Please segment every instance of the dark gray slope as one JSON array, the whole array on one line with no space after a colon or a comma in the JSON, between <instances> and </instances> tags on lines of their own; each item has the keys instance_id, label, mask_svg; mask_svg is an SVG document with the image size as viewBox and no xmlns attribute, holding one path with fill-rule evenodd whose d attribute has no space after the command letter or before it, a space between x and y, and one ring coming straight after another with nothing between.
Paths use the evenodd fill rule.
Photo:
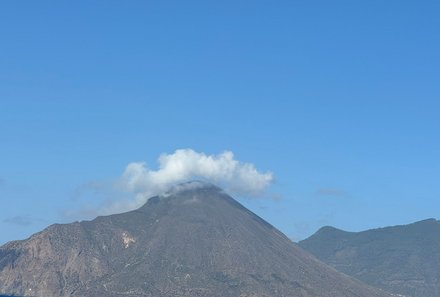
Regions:
<instances>
[{"instance_id":1,"label":"dark gray slope","mask_svg":"<svg viewBox=\"0 0 440 297\"><path fill-rule=\"evenodd\" d=\"M390 295L361 283L337 272L298 247L272 226L242 206L215 186L197 183L181 185L168 194L152 198L140 209L122 214L100 217L92 221L62 225L54 225L24 241L11 242L0 248L0 293L44 297L74 296L79 297L120 297L124 296L163 297L167 296L198 297L252 297L302 296L339 297L385 297Z\"/></svg>"},{"instance_id":2,"label":"dark gray slope","mask_svg":"<svg viewBox=\"0 0 440 297\"><path fill-rule=\"evenodd\" d=\"M299 243L299 245L326 263L343 272L371 285L396 293L403 294L414 297L440 297L440 222L433 219L429 219L408 225L383 228L356 233L342 231L331 227L325 227L309 238Z\"/></svg>"}]
</instances>

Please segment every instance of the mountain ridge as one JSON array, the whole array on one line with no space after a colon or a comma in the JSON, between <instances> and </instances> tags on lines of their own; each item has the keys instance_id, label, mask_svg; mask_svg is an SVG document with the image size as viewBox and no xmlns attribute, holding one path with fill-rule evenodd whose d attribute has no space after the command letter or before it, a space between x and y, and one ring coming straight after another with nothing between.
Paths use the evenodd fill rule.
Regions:
<instances>
[{"instance_id":1,"label":"mountain ridge","mask_svg":"<svg viewBox=\"0 0 440 297\"><path fill-rule=\"evenodd\" d=\"M402 294L414 297L435 297L440 296L440 239L440 221L431 218L404 225L398 225L367 230L359 232L349 232L330 227L324 227L308 238L299 242L300 246L313 254L322 261L342 272L352 276L366 283L397 294Z\"/></svg>"}]
</instances>

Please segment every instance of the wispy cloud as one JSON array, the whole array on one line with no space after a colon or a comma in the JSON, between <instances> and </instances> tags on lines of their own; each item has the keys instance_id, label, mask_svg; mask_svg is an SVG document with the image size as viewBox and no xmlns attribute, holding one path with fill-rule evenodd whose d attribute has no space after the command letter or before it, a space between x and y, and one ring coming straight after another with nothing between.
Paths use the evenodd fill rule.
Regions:
<instances>
[{"instance_id":1,"label":"wispy cloud","mask_svg":"<svg viewBox=\"0 0 440 297\"><path fill-rule=\"evenodd\" d=\"M72 192L71 199L76 201L77 200L78 200L83 196L87 194L99 195L103 193L105 191L104 190L108 189L108 184L104 183L105 182L93 181L89 181L79 186Z\"/></svg>"},{"instance_id":2,"label":"wispy cloud","mask_svg":"<svg viewBox=\"0 0 440 297\"><path fill-rule=\"evenodd\" d=\"M3 224L4 223L21 226L25 227L30 225L34 223L37 220L27 216L15 216L13 217L7 218L3 220Z\"/></svg>"},{"instance_id":3,"label":"wispy cloud","mask_svg":"<svg viewBox=\"0 0 440 297\"><path fill-rule=\"evenodd\" d=\"M180 149L170 154L161 154L158 159L158 168L155 170L148 167L145 162L134 162L127 165L121 177L115 180L113 184L113 190L119 193L123 192L129 194L130 198L113 200L107 199L95 213L102 215L126 211L138 208L145 203L148 198L165 192L172 186L182 182L197 179L213 183L222 187L231 194L247 197L261 197L274 180L272 172L260 172L254 164L240 161L236 159L231 151L226 151L216 155L210 155L190 149ZM102 191L100 183L93 182L78 189L74 195L80 195L85 191ZM85 211L89 214L93 212L93 206Z\"/></svg>"}]
</instances>

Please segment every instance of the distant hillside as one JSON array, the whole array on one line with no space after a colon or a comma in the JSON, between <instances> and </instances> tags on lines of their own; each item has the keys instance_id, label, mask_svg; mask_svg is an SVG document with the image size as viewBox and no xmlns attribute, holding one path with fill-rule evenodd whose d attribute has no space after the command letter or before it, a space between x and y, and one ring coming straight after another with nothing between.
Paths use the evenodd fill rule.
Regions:
<instances>
[{"instance_id":1,"label":"distant hillside","mask_svg":"<svg viewBox=\"0 0 440 297\"><path fill-rule=\"evenodd\" d=\"M100 217L92 221L62 225L54 225L24 241L11 242L0 248L0 293L42 297L288 297L387 297L391 295L379 289L373 288L338 272L301 249L278 230L245 208L217 187L207 184L191 183L181 185L167 194L151 198L144 206L137 210L122 214Z\"/></svg>"},{"instance_id":2,"label":"distant hillside","mask_svg":"<svg viewBox=\"0 0 440 297\"><path fill-rule=\"evenodd\" d=\"M430 219L407 225L390 227L355 233L347 232L330 227L324 227L309 238L299 243L301 247L315 255L319 259L346 274L354 277L368 284L385 289L391 292L416 297L440 297L440 222L434 219Z\"/></svg>"}]
</instances>

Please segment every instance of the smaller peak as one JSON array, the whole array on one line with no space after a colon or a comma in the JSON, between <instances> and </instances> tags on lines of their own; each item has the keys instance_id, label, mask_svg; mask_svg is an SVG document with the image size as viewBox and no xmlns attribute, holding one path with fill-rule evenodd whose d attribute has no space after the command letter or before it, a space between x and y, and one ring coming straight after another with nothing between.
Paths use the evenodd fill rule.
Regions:
<instances>
[{"instance_id":1,"label":"smaller peak","mask_svg":"<svg viewBox=\"0 0 440 297\"><path fill-rule=\"evenodd\" d=\"M339 235L348 234L352 232L342 230L332 226L323 226L314 234L317 235L326 235L333 236L339 234Z\"/></svg>"},{"instance_id":2,"label":"smaller peak","mask_svg":"<svg viewBox=\"0 0 440 297\"><path fill-rule=\"evenodd\" d=\"M318 231L319 232L329 232L340 231L344 232L344 231L335 227L331 226L325 226L321 227Z\"/></svg>"},{"instance_id":3,"label":"smaller peak","mask_svg":"<svg viewBox=\"0 0 440 297\"><path fill-rule=\"evenodd\" d=\"M440 222L434 218L430 218L428 219L427 219L419 221L412 223L415 225L421 225L432 224L436 224Z\"/></svg>"}]
</instances>

